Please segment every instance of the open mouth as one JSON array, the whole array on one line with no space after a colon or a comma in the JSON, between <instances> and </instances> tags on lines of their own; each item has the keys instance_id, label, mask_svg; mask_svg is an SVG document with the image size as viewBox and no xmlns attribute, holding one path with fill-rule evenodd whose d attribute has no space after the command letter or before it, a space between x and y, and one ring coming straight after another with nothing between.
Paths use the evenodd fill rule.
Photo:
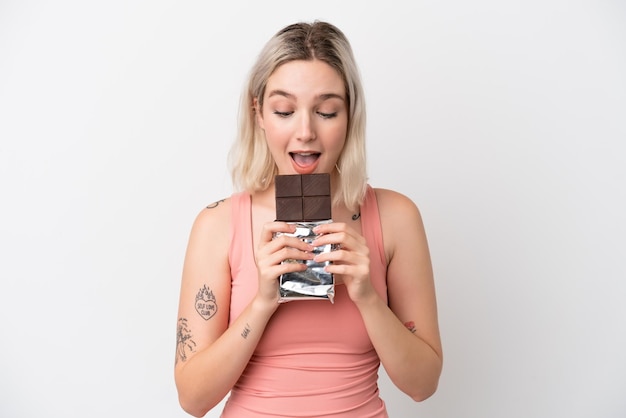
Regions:
<instances>
[{"instance_id":1,"label":"open mouth","mask_svg":"<svg viewBox=\"0 0 626 418\"><path fill-rule=\"evenodd\" d=\"M295 153L291 152L293 153L289 153L295 164L301 167L309 167L315 164L319 158L321 154L320 153L312 152Z\"/></svg>"}]
</instances>

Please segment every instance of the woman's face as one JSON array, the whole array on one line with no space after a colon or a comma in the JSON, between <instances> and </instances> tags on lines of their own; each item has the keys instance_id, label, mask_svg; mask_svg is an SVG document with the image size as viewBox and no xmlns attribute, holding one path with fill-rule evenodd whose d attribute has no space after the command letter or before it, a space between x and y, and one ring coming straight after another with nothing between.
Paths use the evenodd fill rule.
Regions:
<instances>
[{"instance_id":1,"label":"woman's face","mask_svg":"<svg viewBox=\"0 0 626 418\"><path fill-rule=\"evenodd\" d=\"M299 60L286 63L277 68L268 80L263 100L263 106L257 113L257 122L264 131L268 147L281 174L332 173L346 140L348 118L346 93L342 78L334 69L324 62L317 60L309 61Z\"/></svg>"}]
</instances>

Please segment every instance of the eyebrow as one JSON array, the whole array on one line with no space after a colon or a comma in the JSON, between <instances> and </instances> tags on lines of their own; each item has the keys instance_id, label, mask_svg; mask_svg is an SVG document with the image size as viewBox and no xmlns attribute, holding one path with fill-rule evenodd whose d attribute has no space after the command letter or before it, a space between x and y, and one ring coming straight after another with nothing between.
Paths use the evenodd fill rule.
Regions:
<instances>
[{"instance_id":1,"label":"eyebrow","mask_svg":"<svg viewBox=\"0 0 626 418\"><path fill-rule=\"evenodd\" d=\"M289 99L295 100L296 98L294 95L283 90L276 89L269 92L268 97L269 98L276 95L285 97ZM340 100L345 101L344 97L338 94L334 93L325 93L316 97L320 100L323 101L335 98Z\"/></svg>"}]
</instances>

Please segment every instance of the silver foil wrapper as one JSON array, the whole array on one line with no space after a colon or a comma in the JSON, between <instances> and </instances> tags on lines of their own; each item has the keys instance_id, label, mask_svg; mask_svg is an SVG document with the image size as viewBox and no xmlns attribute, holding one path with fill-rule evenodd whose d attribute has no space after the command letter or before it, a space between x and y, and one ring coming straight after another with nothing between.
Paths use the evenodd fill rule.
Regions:
<instances>
[{"instance_id":1,"label":"silver foil wrapper","mask_svg":"<svg viewBox=\"0 0 626 418\"><path fill-rule=\"evenodd\" d=\"M329 262L320 263L313 260L298 260L290 259L282 262L285 263L300 263L308 265L305 271L282 274L279 278L279 302L282 303L294 300L328 300L334 304L335 287L334 278L332 274L325 271L324 268L331 263ZM295 233L284 235L294 236L310 244L319 236L312 231L316 226L332 222L332 220L324 220L326 221L304 222L288 222L296 226ZM315 247L313 251L315 255L329 252L335 250L337 246L333 244L329 244L323 246ZM283 234L277 233L276 236Z\"/></svg>"}]
</instances>

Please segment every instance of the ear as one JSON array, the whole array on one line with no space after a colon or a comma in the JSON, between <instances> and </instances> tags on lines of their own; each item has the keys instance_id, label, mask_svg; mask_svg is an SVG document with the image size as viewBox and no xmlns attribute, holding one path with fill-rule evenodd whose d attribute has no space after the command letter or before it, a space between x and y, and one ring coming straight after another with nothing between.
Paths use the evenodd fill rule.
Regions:
<instances>
[{"instance_id":1,"label":"ear","mask_svg":"<svg viewBox=\"0 0 626 418\"><path fill-rule=\"evenodd\" d=\"M264 122L263 118L262 109L256 96L253 100L253 108L257 125L263 130L264 130Z\"/></svg>"}]
</instances>

